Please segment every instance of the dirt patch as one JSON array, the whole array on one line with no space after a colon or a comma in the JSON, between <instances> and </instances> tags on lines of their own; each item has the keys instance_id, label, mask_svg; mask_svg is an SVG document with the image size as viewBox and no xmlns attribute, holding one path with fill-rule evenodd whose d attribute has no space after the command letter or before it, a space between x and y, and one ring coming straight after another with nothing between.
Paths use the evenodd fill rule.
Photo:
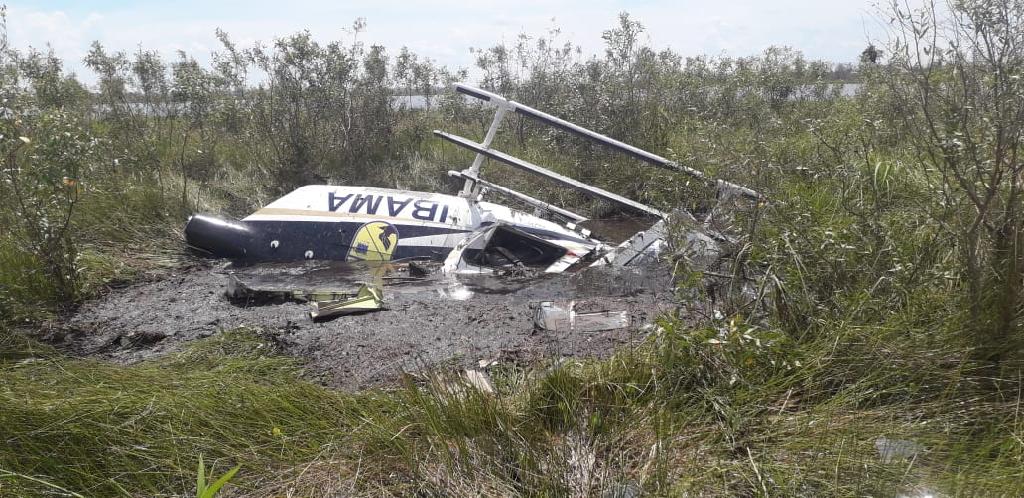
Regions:
<instances>
[{"instance_id":1,"label":"dirt patch","mask_svg":"<svg viewBox=\"0 0 1024 498\"><path fill-rule=\"evenodd\" d=\"M188 342L239 327L252 327L271 335L286 353L304 359L309 376L331 386L356 389L393 383L401 373L444 365L471 367L481 360L529 362L552 357L602 357L625 345L641 341L645 333L644 326L675 306L667 268L636 270L589 269L579 273L525 278L478 277L457 279L441 275L411 280L401 267L390 269L384 278L376 270L336 263L307 263L236 268L227 265L190 268L165 279L122 288L86 305L66 321L50 339L74 354L130 363L182 349ZM314 322L307 317L308 305L288 300L233 300L224 295L229 273L250 285L277 288L302 288L352 290L362 281L383 278L387 311L340 317L326 322ZM533 320L537 303L548 300L574 301L587 310L627 310L630 327L600 332L557 332L537 330Z\"/></svg>"}]
</instances>

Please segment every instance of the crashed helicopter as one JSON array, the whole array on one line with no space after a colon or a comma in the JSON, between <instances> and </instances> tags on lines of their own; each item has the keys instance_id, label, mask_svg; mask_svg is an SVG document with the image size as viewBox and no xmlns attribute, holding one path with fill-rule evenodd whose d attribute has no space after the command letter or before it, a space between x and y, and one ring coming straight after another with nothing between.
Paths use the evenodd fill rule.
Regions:
<instances>
[{"instance_id":1,"label":"crashed helicopter","mask_svg":"<svg viewBox=\"0 0 1024 498\"><path fill-rule=\"evenodd\" d=\"M491 125L480 143L435 129L434 135L477 154L466 170L447 172L465 182L458 196L382 188L317 185L303 186L276 200L238 222L200 214L192 216L184 229L188 245L212 256L250 262L277 262L311 260L367 261L374 262L426 258L444 261L443 270L454 273L487 273L504 268L521 266L547 272L560 272L580 266L605 265L629 266L656 256L666 237L666 212L573 179L491 148L492 142L506 114L513 112L610 147L651 164L681 172L727 193L756 199L761 196L753 190L709 177L703 173L487 91L457 83L455 91L497 107ZM481 167L486 159L497 161L564 186L654 217L659 221L617 246L605 245L580 226L586 217L481 178ZM535 215L483 200L485 193L501 194L536 209Z\"/></svg>"}]
</instances>

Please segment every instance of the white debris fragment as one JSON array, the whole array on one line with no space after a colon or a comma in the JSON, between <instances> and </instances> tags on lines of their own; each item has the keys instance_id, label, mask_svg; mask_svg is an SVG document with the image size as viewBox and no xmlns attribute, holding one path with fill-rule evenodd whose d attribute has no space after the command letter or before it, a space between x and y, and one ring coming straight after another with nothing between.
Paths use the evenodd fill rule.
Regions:
<instances>
[{"instance_id":1,"label":"white debris fragment","mask_svg":"<svg viewBox=\"0 0 1024 498\"><path fill-rule=\"evenodd\" d=\"M492 394L495 392L493 387L487 375L484 373L477 370L466 370L464 373L465 380L472 386L482 392Z\"/></svg>"}]
</instances>

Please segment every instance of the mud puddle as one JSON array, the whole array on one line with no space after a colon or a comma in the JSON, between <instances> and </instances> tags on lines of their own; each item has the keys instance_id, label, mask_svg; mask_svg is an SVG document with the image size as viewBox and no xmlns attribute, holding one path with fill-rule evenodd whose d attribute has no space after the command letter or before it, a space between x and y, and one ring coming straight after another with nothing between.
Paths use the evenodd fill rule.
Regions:
<instances>
[{"instance_id":1,"label":"mud puddle","mask_svg":"<svg viewBox=\"0 0 1024 498\"><path fill-rule=\"evenodd\" d=\"M239 268L222 264L188 269L165 279L120 289L86 305L65 321L51 339L71 353L125 363L132 363L183 349L191 341L239 327L251 327L271 336L285 353L303 359L309 378L331 386L353 389L392 384L402 373L437 367L470 368L483 361L530 363L546 358L608 356L617 348L642 341L648 323L675 307L668 268L658 267L626 270L597 268L569 274L516 277L477 276L456 278L437 273L413 276L406 265L394 265L384 269L334 262L313 262L294 264L273 264ZM224 292L230 275L251 286L278 289L311 289L350 292L362 282L382 282L387 310L317 322L308 319L308 304L289 300L252 300L229 298ZM533 321L540 301L577 302L583 310L626 311L628 327L598 332L540 330Z\"/></svg>"}]
</instances>

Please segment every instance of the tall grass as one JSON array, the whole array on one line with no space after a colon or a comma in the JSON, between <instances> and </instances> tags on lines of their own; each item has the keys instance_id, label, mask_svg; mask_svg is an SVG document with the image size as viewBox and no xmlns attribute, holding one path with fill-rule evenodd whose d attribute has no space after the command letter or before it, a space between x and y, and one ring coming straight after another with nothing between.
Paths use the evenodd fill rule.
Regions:
<instances>
[{"instance_id":1,"label":"tall grass","mask_svg":"<svg viewBox=\"0 0 1024 498\"><path fill-rule=\"evenodd\" d=\"M1000 392L983 389L968 360L969 350L951 340L951 332L893 322L876 328L831 324L834 333L800 341L732 321L694 330L669 320L645 344L604 361L569 361L534 369L501 365L492 374L497 393L479 392L453 372L437 371L425 378L409 377L404 388L343 394L299 379L301 365L276 355L258 333L242 329L207 339L174 356L127 367L66 358L40 348L7 358L1 366L0 421L6 446L0 451L0 493L42 493L52 485L88 496L187 494L195 483L195 463L201 453L219 474L238 464L243 468L232 481L233 493L246 496L354 494L479 496L536 495L581 496L634 490L667 497L685 493L704 495L1015 495L1023 492L1019 378L1000 380ZM893 440L909 450L885 457L878 448Z\"/></svg>"},{"instance_id":2,"label":"tall grass","mask_svg":"<svg viewBox=\"0 0 1024 498\"><path fill-rule=\"evenodd\" d=\"M242 463L250 480L276 479L287 465L311 460L344 436L344 428L358 410L346 396L296 380L297 366L290 360L271 355L268 345L251 334L236 331L191 348L187 353L155 362L127 368L90 360L71 360L58 355L24 358L3 363L4 384L0 420L5 442L0 468L46 479L89 496L109 496L129 493L156 496L184 494L195 484L194 471L198 456L203 454L216 472Z\"/></svg>"}]
</instances>

